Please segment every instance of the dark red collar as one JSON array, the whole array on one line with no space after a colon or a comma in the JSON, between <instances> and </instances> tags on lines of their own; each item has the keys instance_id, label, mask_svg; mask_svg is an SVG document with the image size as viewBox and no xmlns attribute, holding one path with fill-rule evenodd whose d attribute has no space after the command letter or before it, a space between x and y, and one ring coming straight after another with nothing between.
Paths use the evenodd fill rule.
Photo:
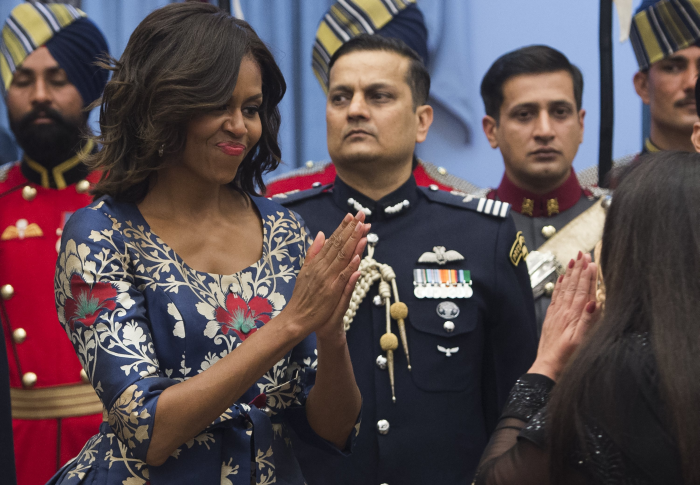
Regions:
<instances>
[{"instance_id":1,"label":"dark red collar","mask_svg":"<svg viewBox=\"0 0 700 485\"><path fill-rule=\"evenodd\" d=\"M533 217L549 217L569 209L576 204L584 193L572 168L570 177L558 188L544 195L538 195L520 188L513 183L505 174L498 188L488 193L488 198L497 199L511 204L513 209L521 214Z\"/></svg>"}]
</instances>

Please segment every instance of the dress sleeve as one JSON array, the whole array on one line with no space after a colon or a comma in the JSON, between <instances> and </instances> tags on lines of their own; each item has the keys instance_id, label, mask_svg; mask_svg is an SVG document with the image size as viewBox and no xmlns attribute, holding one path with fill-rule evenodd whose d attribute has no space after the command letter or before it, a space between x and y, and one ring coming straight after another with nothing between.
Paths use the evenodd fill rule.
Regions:
<instances>
[{"instance_id":1,"label":"dress sleeve","mask_svg":"<svg viewBox=\"0 0 700 485\"><path fill-rule=\"evenodd\" d=\"M511 389L520 375L524 374L534 361L537 350L537 333L533 299L529 276L524 258L524 252L520 254L521 235L517 233L512 219L509 215L500 225L495 250L494 279L492 295L489 302L482 379L484 417L489 431L493 430Z\"/></svg>"},{"instance_id":2,"label":"dress sleeve","mask_svg":"<svg viewBox=\"0 0 700 485\"><path fill-rule=\"evenodd\" d=\"M554 382L544 376L536 374L526 374L519 379L511 391L508 402L482 457L474 482L475 485L536 485L549 483L549 462L544 443L542 425L533 423L543 411ZM528 426L538 431L529 439L524 439L521 433Z\"/></svg>"},{"instance_id":3,"label":"dress sleeve","mask_svg":"<svg viewBox=\"0 0 700 485\"><path fill-rule=\"evenodd\" d=\"M127 245L121 232L122 225L117 219L101 210L99 202L95 207L89 207L76 212L69 220L64 230L54 283L58 317L72 343L81 363L107 412L109 424L117 437L138 459L145 461L153 428L157 401L161 391L178 382L165 377L160 370L151 335L151 329L143 293L136 286Z\"/></svg>"}]
</instances>

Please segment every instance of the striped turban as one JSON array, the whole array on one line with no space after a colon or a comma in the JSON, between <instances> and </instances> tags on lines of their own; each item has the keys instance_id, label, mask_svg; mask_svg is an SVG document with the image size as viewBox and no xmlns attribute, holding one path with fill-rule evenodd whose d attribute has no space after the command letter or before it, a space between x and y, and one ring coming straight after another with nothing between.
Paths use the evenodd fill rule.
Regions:
<instances>
[{"instance_id":1,"label":"striped turban","mask_svg":"<svg viewBox=\"0 0 700 485\"><path fill-rule=\"evenodd\" d=\"M108 53L108 46L101 32L86 16L85 12L65 4L44 4L37 2L20 4L12 10L3 27L0 42L0 86L5 97L16 70L28 56L38 48L45 46L59 65L65 71L69 81L74 85L82 97L85 107L100 97L108 78L108 71L94 65L95 61L101 56Z\"/></svg>"},{"instance_id":2,"label":"striped turban","mask_svg":"<svg viewBox=\"0 0 700 485\"><path fill-rule=\"evenodd\" d=\"M672 55L677 51L697 44L700 40L700 0L644 0L634 16L631 28L630 37L640 70L648 69L652 64Z\"/></svg>"},{"instance_id":3,"label":"striped turban","mask_svg":"<svg viewBox=\"0 0 700 485\"><path fill-rule=\"evenodd\" d=\"M416 0L339 0L328 10L322 19L318 28L312 54L312 65L315 76L326 93L329 80L329 63L334 53L347 41L362 34L376 34L401 40L418 53L426 65L428 60L427 31L422 13L415 4Z\"/></svg>"}]
</instances>

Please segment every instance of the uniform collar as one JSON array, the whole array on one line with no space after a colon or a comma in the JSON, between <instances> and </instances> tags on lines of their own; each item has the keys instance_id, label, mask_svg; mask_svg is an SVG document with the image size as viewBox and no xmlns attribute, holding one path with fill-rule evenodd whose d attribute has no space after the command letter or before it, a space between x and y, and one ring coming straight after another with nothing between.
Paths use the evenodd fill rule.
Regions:
<instances>
[{"instance_id":1,"label":"uniform collar","mask_svg":"<svg viewBox=\"0 0 700 485\"><path fill-rule=\"evenodd\" d=\"M510 203L513 209L522 214L533 217L550 217L569 209L577 203L583 194L583 191L572 168L570 176L560 187L546 194L540 195L535 194L518 187L505 174L496 192L498 200Z\"/></svg>"},{"instance_id":2,"label":"uniform collar","mask_svg":"<svg viewBox=\"0 0 700 485\"><path fill-rule=\"evenodd\" d=\"M20 166L22 173L29 181L46 188L51 188L62 189L85 178L89 172L86 166L82 162L83 157L90 153L94 147L94 141L88 140L84 147L74 156L54 167L50 170L30 158L25 153Z\"/></svg>"},{"instance_id":3,"label":"uniform collar","mask_svg":"<svg viewBox=\"0 0 700 485\"><path fill-rule=\"evenodd\" d=\"M338 207L354 214L359 210L364 210L368 222L385 220L405 214L415 205L418 199L418 192L415 179L412 174L409 179L398 189L379 200L375 201L349 186L336 176L332 192L334 201Z\"/></svg>"},{"instance_id":4,"label":"uniform collar","mask_svg":"<svg viewBox=\"0 0 700 485\"><path fill-rule=\"evenodd\" d=\"M644 142L642 153L655 153L661 151L661 149L654 144L651 140L650 138L646 138Z\"/></svg>"}]
</instances>

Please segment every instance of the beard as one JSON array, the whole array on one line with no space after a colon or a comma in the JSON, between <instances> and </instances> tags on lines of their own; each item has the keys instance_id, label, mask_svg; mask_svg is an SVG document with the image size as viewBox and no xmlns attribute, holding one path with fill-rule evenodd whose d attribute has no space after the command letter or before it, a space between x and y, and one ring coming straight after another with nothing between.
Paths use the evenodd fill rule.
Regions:
<instances>
[{"instance_id":1,"label":"beard","mask_svg":"<svg viewBox=\"0 0 700 485\"><path fill-rule=\"evenodd\" d=\"M52 108L44 106L37 106L18 120L9 117L10 127L15 136L17 142L27 156L49 170L75 155L82 145L82 140L86 127L86 117L72 118L65 117ZM49 118L53 122L37 124L33 122L40 117Z\"/></svg>"}]
</instances>

